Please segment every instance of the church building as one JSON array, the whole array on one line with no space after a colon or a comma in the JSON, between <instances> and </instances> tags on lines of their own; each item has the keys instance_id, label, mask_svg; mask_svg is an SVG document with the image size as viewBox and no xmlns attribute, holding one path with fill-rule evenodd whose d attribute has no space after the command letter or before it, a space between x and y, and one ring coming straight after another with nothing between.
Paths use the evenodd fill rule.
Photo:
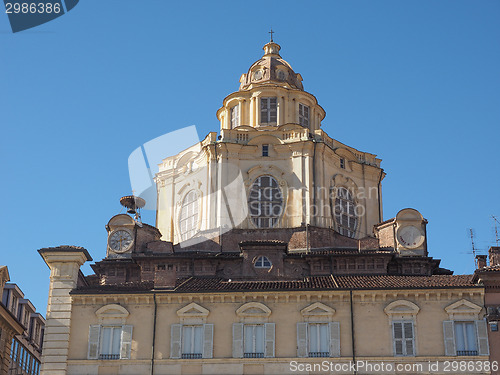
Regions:
<instances>
[{"instance_id":1,"label":"church building","mask_svg":"<svg viewBox=\"0 0 500 375\"><path fill-rule=\"evenodd\" d=\"M264 53L239 79L239 90L225 97L216 113L220 123L220 130L209 133L201 142L173 156L166 151L155 179L157 190L156 226L141 222L139 212L146 202L141 197L129 196L119 200L130 212L113 216L105 226L108 233L107 254L92 254L100 259L91 265L94 274L84 275L79 268L92 258L88 250L72 245L38 250L51 271L48 307L41 368L42 375L91 374L214 374L371 373L367 366L385 365L384 374L418 373L449 374L445 361L472 361L484 364L476 374L491 374L489 336L498 342L498 334L486 318L485 291L481 276L459 275L440 267L440 260L430 256L427 244L427 221L417 209L404 208L384 221L381 190L385 173L377 156L344 144L329 136L322 128L326 113L314 95L304 90L303 79L280 55L280 46L272 40L263 47ZM488 276L500 271L490 266ZM351 364L360 364L354 372Z\"/></svg>"}]
</instances>

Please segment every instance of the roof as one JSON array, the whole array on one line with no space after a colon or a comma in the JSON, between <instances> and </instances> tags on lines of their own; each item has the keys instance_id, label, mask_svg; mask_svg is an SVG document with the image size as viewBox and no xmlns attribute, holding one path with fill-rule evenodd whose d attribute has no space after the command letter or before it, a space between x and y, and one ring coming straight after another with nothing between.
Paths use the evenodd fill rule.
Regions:
<instances>
[{"instance_id":1,"label":"roof","mask_svg":"<svg viewBox=\"0 0 500 375\"><path fill-rule=\"evenodd\" d=\"M498 265L492 265L485 267L482 268L477 270L477 271L482 272L491 272L500 271L500 264L496 264Z\"/></svg>"},{"instance_id":2,"label":"roof","mask_svg":"<svg viewBox=\"0 0 500 375\"><path fill-rule=\"evenodd\" d=\"M377 290L386 289L390 290L405 289L438 289L483 287L472 282L472 275L449 275L415 276L380 275L346 276L330 276L312 276L299 280L275 280L271 281L231 280L215 277L193 277L178 279L174 288L169 289L169 292L178 293L193 293L233 292L256 291L287 291L310 290ZM102 286L98 285L81 287L73 291L74 294L98 293L122 293L145 292L153 290L153 282L145 283L127 283L116 285Z\"/></svg>"}]
</instances>

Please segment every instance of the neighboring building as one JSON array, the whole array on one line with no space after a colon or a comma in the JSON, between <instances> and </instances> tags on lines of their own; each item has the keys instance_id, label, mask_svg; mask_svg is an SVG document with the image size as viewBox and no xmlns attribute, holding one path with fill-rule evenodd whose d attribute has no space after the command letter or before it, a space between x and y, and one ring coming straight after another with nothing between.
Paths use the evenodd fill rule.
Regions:
<instances>
[{"instance_id":1,"label":"neighboring building","mask_svg":"<svg viewBox=\"0 0 500 375\"><path fill-rule=\"evenodd\" d=\"M485 287L470 275L458 275L439 267L440 261L428 256L426 221L416 209L403 209L391 220L383 221L380 189L384 173L375 155L356 150L329 137L320 127L325 114L313 95L303 91L302 79L279 54L280 47L272 41L264 46L265 55L240 78L240 90L226 97L217 114L222 126L220 138L212 132L201 143L163 161L156 179L158 192L156 228L122 213L111 218L106 227L108 238L106 258L91 265L96 274L84 276L79 267L93 258L81 247L63 246L38 250L51 271L42 374L296 374L305 364L319 366L325 361L348 366L331 372L352 374L349 361L388 366L383 373L419 373L450 374L443 361L472 361L483 364L489 360L488 330L484 307ZM133 211L145 203L139 198L125 196L121 201ZM486 365L474 373L490 374ZM440 368L428 368L438 360ZM370 372L359 367L358 374Z\"/></svg>"},{"instance_id":2,"label":"neighboring building","mask_svg":"<svg viewBox=\"0 0 500 375\"><path fill-rule=\"evenodd\" d=\"M490 361L500 363L500 334L499 330L500 318L500 247L496 246L489 249L489 267L487 264L486 255L478 255L478 267L474 274L474 281L483 284L485 289L485 299L484 303L486 308L486 318L489 324L488 337L490 345ZM491 372L496 375L500 374L499 370Z\"/></svg>"},{"instance_id":3,"label":"neighboring building","mask_svg":"<svg viewBox=\"0 0 500 375\"><path fill-rule=\"evenodd\" d=\"M29 300L24 298L24 294L16 284L6 283L9 279L7 267L3 266L0 269L2 281L0 290L2 298L0 309L1 318L0 323L0 351L1 361L0 374L19 375L35 375L39 374L40 368L41 350L45 324L45 320L41 314L37 313L35 308Z\"/></svg>"}]
</instances>

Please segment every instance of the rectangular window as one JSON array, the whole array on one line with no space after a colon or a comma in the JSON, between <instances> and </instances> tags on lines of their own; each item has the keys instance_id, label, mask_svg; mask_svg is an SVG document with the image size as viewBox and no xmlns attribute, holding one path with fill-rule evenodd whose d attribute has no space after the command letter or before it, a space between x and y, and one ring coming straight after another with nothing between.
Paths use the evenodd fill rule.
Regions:
<instances>
[{"instance_id":1,"label":"rectangular window","mask_svg":"<svg viewBox=\"0 0 500 375\"><path fill-rule=\"evenodd\" d=\"M261 124L275 124L277 121L277 97L268 97L260 99L261 103Z\"/></svg>"},{"instance_id":2,"label":"rectangular window","mask_svg":"<svg viewBox=\"0 0 500 375\"><path fill-rule=\"evenodd\" d=\"M401 322L393 322L393 332L394 348L394 352L396 356L414 356L414 333L413 322L409 321L405 321Z\"/></svg>"},{"instance_id":3,"label":"rectangular window","mask_svg":"<svg viewBox=\"0 0 500 375\"><path fill-rule=\"evenodd\" d=\"M264 325L250 325L246 324L244 327L244 358L264 358Z\"/></svg>"},{"instance_id":4,"label":"rectangular window","mask_svg":"<svg viewBox=\"0 0 500 375\"><path fill-rule=\"evenodd\" d=\"M340 167L343 169L345 169L345 160L344 158L340 158Z\"/></svg>"},{"instance_id":5,"label":"rectangular window","mask_svg":"<svg viewBox=\"0 0 500 375\"><path fill-rule=\"evenodd\" d=\"M455 330L456 352L458 356L474 356L478 355L478 350L476 336L475 327L475 323L471 321L472 322L455 322L454 326Z\"/></svg>"},{"instance_id":6,"label":"rectangular window","mask_svg":"<svg viewBox=\"0 0 500 375\"><path fill-rule=\"evenodd\" d=\"M269 145L267 144L263 144L262 147L262 156L264 157L268 157L269 155Z\"/></svg>"},{"instance_id":7,"label":"rectangular window","mask_svg":"<svg viewBox=\"0 0 500 375\"><path fill-rule=\"evenodd\" d=\"M309 357L328 357L330 350L329 346L328 323L309 323L308 326L309 348Z\"/></svg>"},{"instance_id":8,"label":"rectangular window","mask_svg":"<svg viewBox=\"0 0 500 375\"><path fill-rule=\"evenodd\" d=\"M240 124L240 105L234 105L236 106L232 107L230 112L231 112L230 116L231 120L231 128L235 128L239 126Z\"/></svg>"},{"instance_id":9,"label":"rectangular window","mask_svg":"<svg viewBox=\"0 0 500 375\"><path fill-rule=\"evenodd\" d=\"M187 326L182 326L182 359L195 359L202 358L203 332L203 325L195 325L191 326L185 325Z\"/></svg>"},{"instance_id":10,"label":"rectangular window","mask_svg":"<svg viewBox=\"0 0 500 375\"><path fill-rule=\"evenodd\" d=\"M309 107L303 104L299 103L299 124L303 126L308 127L309 125Z\"/></svg>"},{"instance_id":11,"label":"rectangular window","mask_svg":"<svg viewBox=\"0 0 500 375\"><path fill-rule=\"evenodd\" d=\"M101 342L99 359L105 359L109 360L114 359L120 359L121 340L122 328L121 326L111 326L107 327L101 327Z\"/></svg>"}]
</instances>

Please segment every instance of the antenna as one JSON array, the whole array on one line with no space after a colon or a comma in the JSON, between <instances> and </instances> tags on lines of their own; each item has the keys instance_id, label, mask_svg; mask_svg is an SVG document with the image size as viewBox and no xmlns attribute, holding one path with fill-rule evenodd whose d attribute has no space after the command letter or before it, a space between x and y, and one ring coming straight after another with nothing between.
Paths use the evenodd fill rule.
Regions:
<instances>
[{"instance_id":1,"label":"antenna","mask_svg":"<svg viewBox=\"0 0 500 375\"><path fill-rule=\"evenodd\" d=\"M496 216L492 215L490 216L494 219L495 236L496 245L498 248L499 242L499 237L498 228L498 224L500 224L500 223Z\"/></svg>"},{"instance_id":2,"label":"antenna","mask_svg":"<svg viewBox=\"0 0 500 375\"><path fill-rule=\"evenodd\" d=\"M471 239L472 253L474 258L475 268L477 268L476 250L475 248L474 239L474 233L472 228L470 228L470 235Z\"/></svg>"}]
</instances>

